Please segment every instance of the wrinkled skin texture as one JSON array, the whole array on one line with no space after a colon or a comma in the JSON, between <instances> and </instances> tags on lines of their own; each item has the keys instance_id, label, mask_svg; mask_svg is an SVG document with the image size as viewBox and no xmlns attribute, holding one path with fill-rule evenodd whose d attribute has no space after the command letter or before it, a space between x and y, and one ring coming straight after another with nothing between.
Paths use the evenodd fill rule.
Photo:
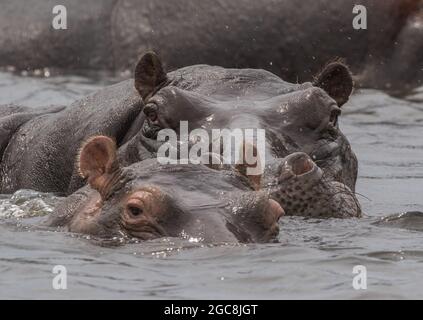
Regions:
<instances>
[{"instance_id":1,"label":"wrinkled skin texture","mask_svg":"<svg viewBox=\"0 0 423 320\"><path fill-rule=\"evenodd\" d=\"M316 218L327 217L333 217L346 218L360 215L360 205L349 187L344 184L334 180L320 168L304 153L294 153L284 159L279 171L279 175L277 179L271 179L268 185L270 188L271 196L278 201L289 214L298 214Z\"/></svg>"},{"instance_id":2,"label":"wrinkled skin texture","mask_svg":"<svg viewBox=\"0 0 423 320\"><path fill-rule=\"evenodd\" d=\"M204 1L186 0L175 1L159 0L109 0L99 1L65 0L60 3L68 8L68 31L56 31L51 28L53 0L32 1L30 6L27 0L0 0L0 62L2 66L13 65L19 69L51 67L62 68L74 72L80 69L111 70L120 71L130 68L136 61L137 55L148 50L158 50L170 69L202 63L227 67L267 69L291 82L301 82L310 79L325 62L341 56L357 75L356 83L361 86L380 88L400 94L422 84L423 78L423 12L421 0L363 0L358 3L368 8L368 30L354 30L352 26L353 14L352 9L356 2L352 0L274 0L254 1L242 0Z\"/></svg>"}]
</instances>

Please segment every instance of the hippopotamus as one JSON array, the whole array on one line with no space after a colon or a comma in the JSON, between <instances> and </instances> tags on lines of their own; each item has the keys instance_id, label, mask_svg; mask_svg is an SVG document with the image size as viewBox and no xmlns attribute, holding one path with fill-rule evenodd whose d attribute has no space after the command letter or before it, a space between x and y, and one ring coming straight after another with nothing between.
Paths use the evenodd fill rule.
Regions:
<instances>
[{"instance_id":1,"label":"hippopotamus","mask_svg":"<svg viewBox=\"0 0 423 320\"><path fill-rule=\"evenodd\" d=\"M235 169L245 174L255 189L259 190L266 189L276 201L281 204L287 215L300 215L314 217L352 217L361 215L360 206L354 194L358 168L357 159L347 139L339 129L338 118L353 89L353 81L350 71L346 65L338 61L329 62L312 81L299 84L288 83L268 71L253 69L228 69L220 67L204 65L189 66L166 74L160 59L153 53L147 53L140 60L135 70L135 85L145 104L143 111L145 115L144 123L139 123L139 129L147 138L156 139L161 130L169 128L179 133L182 121L189 124L189 130L201 128L209 132L210 137L214 129L263 129L266 133L264 145L265 163L259 164L265 169L259 174L247 175L245 163ZM217 158L224 152L225 146L218 150ZM212 152L217 151L211 146L207 151Z\"/></svg>"},{"instance_id":2,"label":"hippopotamus","mask_svg":"<svg viewBox=\"0 0 423 320\"><path fill-rule=\"evenodd\" d=\"M118 159L115 140L105 136L94 136L83 144L77 160L77 166L82 176L87 178L88 184L62 201L45 224L51 227L65 228L69 232L87 234L101 240L117 238L122 239L150 240L162 237L180 237L195 242L219 243L252 242L267 242L276 240L279 229L278 221L284 212L280 205L265 192L253 190L245 177L235 171L218 171L201 164L171 165L163 165L155 159L147 159L125 167Z\"/></svg>"},{"instance_id":3,"label":"hippopotamus","mask_svg":"<svg viewBox=\"0 0 423 320\"><path fill-rule=\"evenodd\" d=\"M339 128L338 118L353 89L353 81L349 70L343 63L336 61L327 64L311 83L293 84L284 81L268 71L252 69L233 69L204 65L190 66L167 73L157 55L148 52L140 60L135 69L134 84L145 105L142 112L144 118L132 123L137 139L149 139L151 157L129 164L122 161L114 139L103 135L96 135L82 143L75 166L79 175L87 181L87 185L73 193L58 204L55 213L49 218L48 225L101 238L115 237L146 240L162 237L177 236L209 242L265 242L274 240L278 232L278 220L285 214L319 218L332 217L340 218L360 217L361 209L354 192L357 175L357 159L348 141ZM239 163L232 165L201 163L164 163L158 159L158 150L163 146L159 137L163 130L179 131L182 121L188 121L192 130L202 128L207 131L217 128L241 129L264 128L266 132L264 170L251 176L246 169L251 163ZM214 154L212 149L209 154L219 158L221 154ZM258 145L252 145L257 153L260 149Z\"/></svg>"},{"instance_id":4,"label":"hippopotamus","mask_svg":"<svg viewBox=\"0 0 423 320\"><path fill-rule=\"evenodd\" d=\"M25 0L0 0L0 64L6 66L11 65L21 70L51 68L59 68L72 73L81 70L111 70L119 73L132 67L138 54L147 50L158 51L170 70L189 65L204 64L241 68L264 68L291 82L303 82L311 78L326 61L339 57L343 58L357 76L355 81L359 86L385 89L393 93L406 93L423 83L423 59L421 54L423 47L423 5L421 0L363 0L358 3L367 8L367 29L354 29L352 23L357 14L352 11L357 2L353 0L305 0L301 1L277 0L250 1L238 0L204 1L186 0L175 1L157 0L107 0L101 1L65 0L59 3L67 8L67 30L55 30L52 26L54 15L51 10L57 3L52 0L39 0L29 6Z\"/></svg>"}]
</instances>

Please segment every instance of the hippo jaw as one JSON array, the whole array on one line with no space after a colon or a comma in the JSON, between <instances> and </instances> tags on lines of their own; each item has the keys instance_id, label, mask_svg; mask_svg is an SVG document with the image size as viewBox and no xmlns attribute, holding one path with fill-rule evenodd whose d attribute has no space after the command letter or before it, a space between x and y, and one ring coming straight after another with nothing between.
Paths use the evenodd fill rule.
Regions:
<instances>
[{"instance_id":1,"label":"hippo jaw","mask_svg":"<svg viewBox=\"0 0 423 320\"><path fill-rule=\"evenodd\" d=\"M281 161L280 172L276 182L277 186L272 189L271 194L273 198L279 202L284 209L287 215L299 215L307 217L315 217L319 218L328 217L342 218L347 217L361 217L361 209L359 203L354 194L346 185L339 182L328 179L321 169L317 166L307 154L299 152L290 155Z\"/></svg>"}]
</instances>

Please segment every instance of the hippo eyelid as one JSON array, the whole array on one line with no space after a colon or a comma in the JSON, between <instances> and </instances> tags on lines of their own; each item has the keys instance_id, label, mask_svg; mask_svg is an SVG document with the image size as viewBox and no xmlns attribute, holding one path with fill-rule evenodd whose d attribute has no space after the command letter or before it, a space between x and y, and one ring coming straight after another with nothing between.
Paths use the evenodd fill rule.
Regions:
<instances>
[{"instance_id":1,"label":"hippo eyelid","mask_svg":"<svg viewBox=\"0 0 423 320\"><path fill-rule=\"evenodd\" d=\"M141 207L145 205L144 199L137 197L132 197L132 198L128 200L127 204L128 208L130 206L136 206Z\"/></svg>"},{"instance_id":2,"label":"hippo eyelid","mask_svg":"<svg viewBox=\"0 0 423 320\"><path fill-rule=\"evenodd\" d=\"M134 196L136 197L131 197L131 200L129 201L133 201L134 200L140 202L138 203L143 203L144 199L138 196Z\"/></svg>"}]
</instances>

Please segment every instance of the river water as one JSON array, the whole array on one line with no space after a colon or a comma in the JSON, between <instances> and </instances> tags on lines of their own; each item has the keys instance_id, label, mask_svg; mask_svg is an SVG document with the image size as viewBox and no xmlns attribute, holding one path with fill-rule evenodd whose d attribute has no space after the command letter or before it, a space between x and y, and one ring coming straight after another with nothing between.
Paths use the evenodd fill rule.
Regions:
<instances>
[{"instance_id":1,"label":"river water","mask_svg":"<svg viewBox=\"0 0 423 320\"><path fill-rule=\"evenodd\" d=\"M359 175L357 191L366 216L361 219L339 220L306 220L300 217L282 218L279 244L227 245L214 246L177 239L162 239L140 244L131 244L115 247L99 246L87 237L32 227L51 211L58 199L53 195L21 190L13 195L0 195L0 298L49 299L77 298L82 299L156 299L160 298L225 299L294 299L331 298L336 299L359 298L364 299L423 298L423 88L406 100L396 99L376 90L357 90L349 103L343 107L341 126L352 144L359 160ZM55 104L67 104L114 81L71 76L43 78L21 77L6 73L0 73L0 104L15 103L36 106ZM52 271L55 265L64 265L67 271L67 290L54 290L52 284L55 275ZM353 268L357 265L364 265L367 271L367 290L353 289Z\"/></svg>"}]
</instances>

